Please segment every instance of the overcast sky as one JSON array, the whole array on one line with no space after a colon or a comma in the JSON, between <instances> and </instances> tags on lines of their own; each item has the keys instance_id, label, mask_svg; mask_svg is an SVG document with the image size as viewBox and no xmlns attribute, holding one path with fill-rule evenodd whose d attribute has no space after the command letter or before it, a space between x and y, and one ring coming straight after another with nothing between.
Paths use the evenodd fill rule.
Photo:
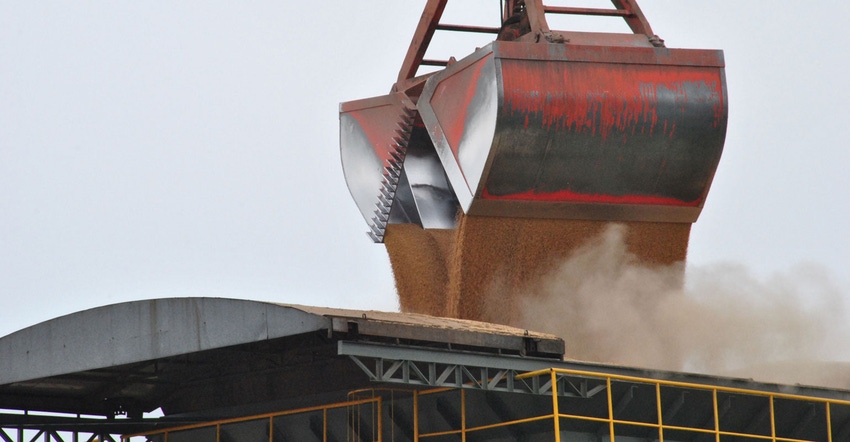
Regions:
<instances>
[{"instance_id":1,"label":"overcast sky","mask_svg":"<svg viewBox=\"0 0 850 442\"><path fill-rule=\"evenodd\" d=\"M366 227L346 188L339 161L338 102L384 94L392 86L425 0L327 1L316 2L264 1L56 2L0 1L0 335L64 314L110 303L171 296L219 296L338 307L396 310L397 304L385 249L366 238ZM731 262L766 280L803 265L818 268L850 298L850 173L850 88L846 87L850 60L850 3L835 0L751 2L736 0L645 0L640 3L654 30L672 47L725 49L730 110L726 147L703 214L693 228L688 264L699 268ZM447 22L461 22L468 13L477 23L495 25L496 1L450 1ZM459 59L473 50L475 42L441 49ZM594 20L573 26L610 26Z\"/></svg>"}]
</instances>

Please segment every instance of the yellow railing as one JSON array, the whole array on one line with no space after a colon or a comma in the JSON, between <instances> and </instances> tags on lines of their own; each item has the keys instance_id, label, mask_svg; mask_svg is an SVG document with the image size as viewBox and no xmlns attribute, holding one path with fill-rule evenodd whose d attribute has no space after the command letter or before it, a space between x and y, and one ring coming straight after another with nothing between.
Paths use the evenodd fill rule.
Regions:
<instances>
[{"instance_id":1,"label":"yellow railing","mask_svg":"<svg viewBox=\"0 0 850 442\"><path fill-rule=\"evenodd\" d=\"M537 422L552 421L546 432L552 431L554 441L560 442L573 422L595 422L601 425L611 442L616 441L618 427L633 428L639 427L657 429L657 440L665 442L665 433L675 431L713 435L716 442L721 442L722 437L739 437L754 441L787 442L805 442L811 440L777 436L776 400L802 401L808 404L822 404L817 407L826 412L820 425L825 429L826 438L824 442L841 442L833 438L832 406L850 407L850 401L846 401L783 393L627 376L584 371L552 368L518 375L516 380L528 382L535 378L548 383L547 387L552 398L551 413L527 415L519 419L471 425L468 419L468 393L471 389L439 388L421 391L405 390L403 399L382 400L382 395L391 390L363 390L351 393L348 398L369 397L334 404L171 428L150 433L122 436L123 442L138 436L146 436L158 441L171 442L169 436L179 432L202 428L215 429L215 442L220 441L222 426L235 423L267 419L269 441L274 442L274 418L322 411L323 439L328 440L329 410L346 409L346 420L366 412L371 428L367 434L349 434L348 440L371 440L377 442L396 439L392 423L385 435L382 420L384 407L389 407L388 416L392 417L396 406L403 402L413 417L412 427L405 439L412 437L414 441L426 440L448 436L458 437L465 442L471 433ZM718 401L718 393L725 395L733 394L759 398L758 403L767 402L769 415L769 432L765 429L759 432L733 431L723 428ZM704 391L699 396L707 401L705 415L711 414L703 426L674 425L665 421L664 411L671 409L669 399L663 399L662 390L672 388L681 390L683 399L686 391ZM654 393L654 417L643 420L631 420L617 417L613 391L614 382L621 387L652 387L642 392L647 400ZM605 390L604 407L599 396L599 412L581 414L584 410L573 413L565 412L562 406L570 407L568 401L576 398L559 394L559 382L593 380L598 383L597 392ZM423 407L422 402L430 395L438 395L432 401L451 401L454 410L459 410L460 420L450 425L443 423L441 427L427 421L428 403ZM358 432L360 428L355 426L351 431Z\"/></svg>"},{"instance_id":2,"label":"yellow railing","mask_svg":"<svg viewBox=\"0 0 850 442\"><path fill-rule=\"evenodd\" d=\"M222 426L262 420L268 420L268 432L269 442L273 442L274 428L274 418L322 411L322 436L324 441L328 441L328 411L344 409L348 414L352 409L356 410L363 406L367 406L372 410L382 410L382 398L378 396L371 398L352 400L344 402L263 414L205 422L194 424L174 427L156 431L125 435L120 438L125 442L137 437L144 437L150 439L158 439L164 442L169 442L169 438L172 434L203 429L214 429L216 442L221 440ZM376 432L372 439L376 442L381 442L380 433ZM374 417L379 423L377 428L379 432L381 416L379 411ZM349 434L347 440L362 440Z\"/></svg>"},{"instance_id":3,"label":"yellow railing","mask_svg":"<svg viewBox=\"0 0 850 442\"><path fill-rule=\"evenodd\" d=\"M658 432L658 441L664 442L665 431L683 431L714 435L717 442L721 442L721 436L738 437L775 442L807 442L811 439L798 439L777 436L775 407L775 399L795 400L823 404L825 408L824 427L826 432L827 442L840 442L833 439L833 431L831 419L831 406L839 405L850 406L850 401L835 400L801 395L765 392L757 390L654 379L584 371L552 368L518 375L517 380L530 379L536 377L548 377L551 386L552 406L552 413L480 426L468 426L466 420L465 390L460 390L461 423L458 429L425 433L419 432L419 412L416 412L417 424L414 440L450 435L461 435L461 440L466 441L468 433L550 419L553 424L554 441L560 442L562 437L561 421L587 421L607 424L610 441L616 442L616 425L625 425L637 427L656 428ZM718 410L718 392L767 398L769 405L770 435L743 432L725 431L720 427L720 414ZM662 387L677 387L687 389L705 391L711 393L713 429L699 427L665 424L663 418ZM559 409L558 380L559 375L587 378L595 378L605 382L608 417L601 417L562 413ZM637 421L624 419L616 419L614 415L614 403L612 381L621 381L653 386L655 391L656 422ZM446 388L420 392L414 399L415 409L419 409L418 401L420 396L446 391Z\"/></svg>"},{"instance_id":4,"label":"yellow railing","mask_svg":"<svg viewBox=\"0 0 850 442\"><path fill-rule=\"evenodd\" d=\"M664 430L677 430L713 434L717 442L721 442L721 436L734 436L774 442L805 442L809 440L777 437L775 409L775 399L786 399L825 404L825 428L828 442L833 442L833 432L831 418L831 405L850 406L850 401L837 400L791 394L766 392L757 390L654 379L584 371L552 368L517 375L518 380L544 376L550 376L553 402L553 413L547 417L552 418L555 431L555 441L560 442L560 419L570 419L607 422L609 426L610 440L615 442L615 424L658 428L658 441L664 442ZM596 378L605 380L607 393L608 417L602 418L562 414L558 411L557 383L559 374L588 378ZM695 427L667 425L663 423L661 386L707 391L712 394L712 401L714 428L710 429ZM770 425L770 435L724 431L720 427L720 415L718 411L718 392L737 394L767 398L769 403ZM655 386L657 415L657 423L623 420L615 419L613 409L612 384L615 380Z\"/></svg>"}]
</instances>

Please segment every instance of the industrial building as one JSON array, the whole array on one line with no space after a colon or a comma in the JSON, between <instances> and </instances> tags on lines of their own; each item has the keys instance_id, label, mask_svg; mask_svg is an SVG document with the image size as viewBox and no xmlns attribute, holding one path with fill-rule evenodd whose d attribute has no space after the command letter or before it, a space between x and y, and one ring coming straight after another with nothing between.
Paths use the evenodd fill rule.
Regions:
<instances>
[{"instance_id":1,"label":"industrial building","mask_svg":"<svg viewBox=\"0 0 850 442\"><path fill-rule=\"evenodd\" d=\"M130 302L91 309L41 323L0 338L0 441L148 440L153 441L447 441L477 440L568 441L841 441L850 438L850 392L811 387L764 384L747 380L658 371L561 359L565 341L554 336L492 324L411 314L330 309L218 298L175 298ZM145 417L143 413L160 408L162 417Z\"/></svg>"},{"instance_id":2,"label":"industrial building","mask_svg":"<svg viewBox=\"0 0 850 442\"><path fill-rule=\"evenodd\" d=\"M691 225L701 212L723 150L728 107L723 54L720 50L671 49L654 33L634 0L612 0L614 9L543 5L542 0L494 0L502 21L491 28L440 22L447 0L428 0L395 84L389 94L340 104L341 159L348 187L367 224L369 239L387 245L403 312L358 311L217 298L173 298L136 301L100 307L49 320L0 338L0 440L5 442L129 440L159 442L403 441L748 442L850 441L850 391L657 370L570 359L564 348L571 337L541 333L515 317L527 286L612 222L627 226L629 251L648 264L671 264L685 260ZM434 60L424 57L436 31L493 34L494 40L460 59ZM569 32L549 29L545 14L606 16L625 20L631 33ZM496 278L504 283L495 296L487 291Z\"/></svg>"}]
</instances>

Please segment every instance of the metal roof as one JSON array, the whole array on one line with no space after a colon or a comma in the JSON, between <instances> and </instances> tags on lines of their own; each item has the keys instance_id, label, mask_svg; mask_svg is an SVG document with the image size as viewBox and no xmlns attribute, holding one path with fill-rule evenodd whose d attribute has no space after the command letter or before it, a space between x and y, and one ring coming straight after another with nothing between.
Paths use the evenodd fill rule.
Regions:
<instances>
[{"instance_id":1,"label":"metal roof","mask_svg":"<svg viewBox=\"0 0 850 442\"><path fill-rule=\"evenodd\" d=\"M339 339L473 350L494 353L541 356L557 361L563 352L563 341L554 336L490 324L409 314L299 306L256 301L214 298L173 298L129 302L95 308L46 321L0 338L0 408L103 415L128 414L134 416L161 407L168 413L187 413L363 387L369 380L347 356L338 354L336 343Z\"/></svg>"},{"instance_id":2,"label":"metal roof","mask_svg":"<svg viewBox=\"0 0 850 442\"><path fill-rule=\"evenodd\" d=\"M218 298L174 298L130 302L96 308L49 320L0 338L0 409L70 413L74 416L50 416L0 412L0 429L9 427L118 433L130 433L196 422L345 401L351 391L394 385L401 389L460 388L485 395L479 412L484 413L486 403L503 411L527 409L538 400L518 398L538 395L543 405L552 403L545 398L546 383L518 382L520 374L546 369L564 370L557 395L569 396L565 386L591 382L595 375L572 377L572 373L593 373L622 380L628 389L618 393L618 404L639 409L652 408L652 397L629 396L648 384L632 378L706 386L748 396L793 394L807 397L787 413L791 415L821 399L836 401L833 422L841 422L850 431L850 391L759 383L749 380L670 372L561 359L565 343L559 337L498 325L409 314L335 309ZM163 408L164 418L141 418L144 411ZM747 419L760 417L762 406L742 411ZM692 409L683 417L708 419ZM493 405L493 398L503 398L504 405Z\"/></svg>"}]
</instances>

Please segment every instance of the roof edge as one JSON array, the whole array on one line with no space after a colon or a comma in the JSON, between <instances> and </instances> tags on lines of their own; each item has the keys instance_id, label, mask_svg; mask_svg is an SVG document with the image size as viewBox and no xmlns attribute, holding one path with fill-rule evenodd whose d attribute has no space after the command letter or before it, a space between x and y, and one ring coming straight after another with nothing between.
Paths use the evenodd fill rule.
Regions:
<instances>
[{"instance_id":1,"label":"roof edge","mask_svg":"<svg viewBox=\"0 0 850 442\"><path fill-rule=\"evenodd\" d=\"M189 297L134 301L98 307L55 318L29 327L0 338L0 385L101 368L105 368L166 357L299 334L329 328L329 318L288 306L266 302L223 298Z\"/></svg>"}]
</instances>

